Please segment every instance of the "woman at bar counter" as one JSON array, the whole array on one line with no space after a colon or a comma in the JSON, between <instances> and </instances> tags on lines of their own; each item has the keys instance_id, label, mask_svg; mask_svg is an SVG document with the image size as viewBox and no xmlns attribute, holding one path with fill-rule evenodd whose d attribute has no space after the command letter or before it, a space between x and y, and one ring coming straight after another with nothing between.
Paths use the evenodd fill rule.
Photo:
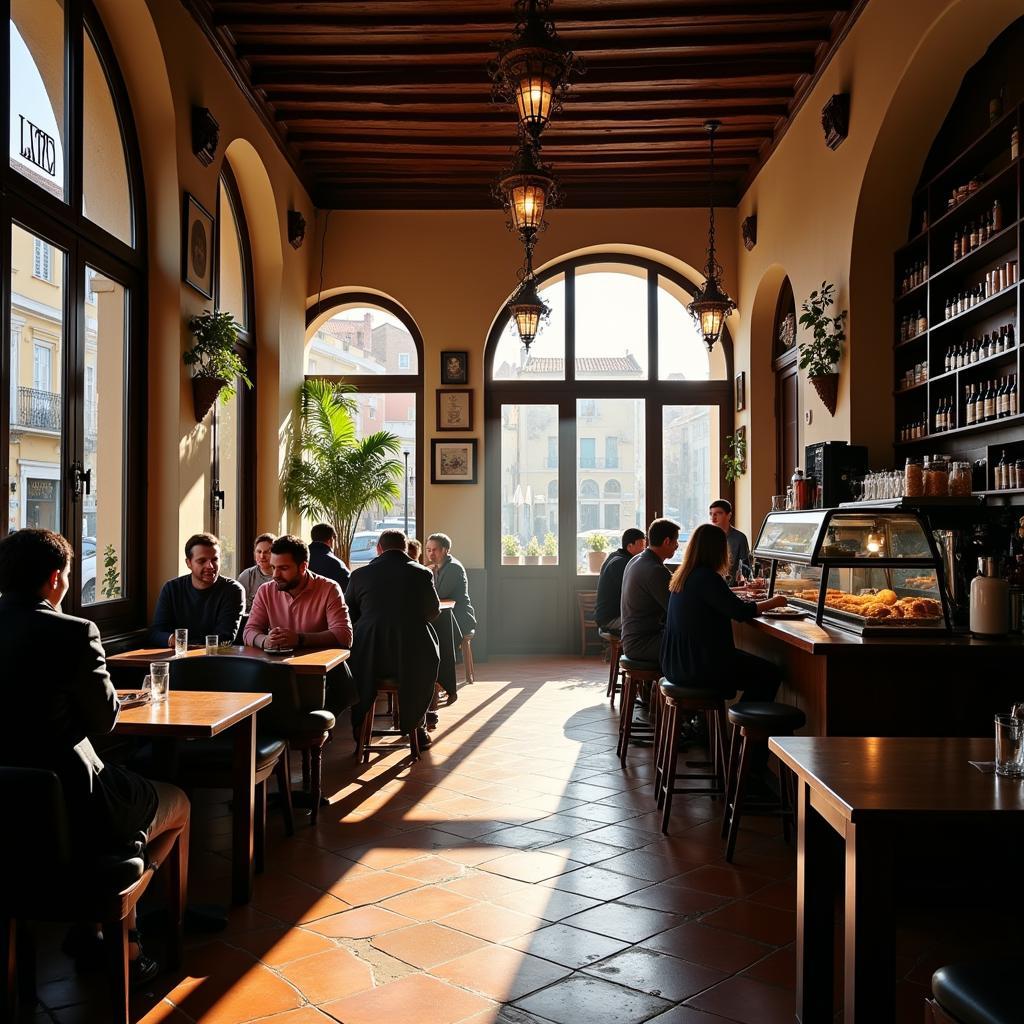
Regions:
<instances>
[{"instance_id":1,"label":"woman at bar counter","mask_svg":"<svg viewBox=\"0 0 1024 1024\"><path fill-rule=\"evenodd\" d=\"M742 689L744 701L773 701L781 680L780 671L771 662L735 648L731 621L749 621L762 612L785 605L786 597L778 596L759 602L745 601L731 591L725 578L729 568L729 552L726 534L715 524L702 524L691 535L683 560L672 576L669 585L670 594L661 652L661 666L666 678L676 685L720 689L725 699L731 698L737 689Z\"/></svg>"}]
</instances>

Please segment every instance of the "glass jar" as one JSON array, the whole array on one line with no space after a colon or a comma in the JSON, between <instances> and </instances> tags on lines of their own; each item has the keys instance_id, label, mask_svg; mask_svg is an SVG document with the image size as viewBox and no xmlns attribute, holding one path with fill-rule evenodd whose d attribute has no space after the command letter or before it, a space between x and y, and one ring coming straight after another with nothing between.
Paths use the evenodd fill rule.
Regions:
<instances>
[{"instance_id":1,"label":"glass jar","mask_svg":"<svg viewBox=\"0 0 1024 1024\"><path fill-rule=\"evenodd\" d=\"M948 464L945 458L938 456L932 456L930 460L926 461L923 472L924 484L924 497L944 497L948 495Z\"/></svg>"},{"instance_id":2,"label":"glass jar","mask_svg":"<svg viewBox=\"0 0 1024 1024\"><path fill-rule=\"evenodd\" d=\"M907 457L904 473L904 494L908 497L920 497L924 495L923 467L920 459Z\"/></svg>"},{"instance_id":3,"label":"glass jar","mask_svg":"<svg viewBox=\"0 0 1024 1024\"><path fill-rule=\"evenodd\" d=\"M972 490L972 475L970 463L962 461L956 461L951 464L948 477L948 495L954 497L970 497Z\"/></svg>"}]
</instances>

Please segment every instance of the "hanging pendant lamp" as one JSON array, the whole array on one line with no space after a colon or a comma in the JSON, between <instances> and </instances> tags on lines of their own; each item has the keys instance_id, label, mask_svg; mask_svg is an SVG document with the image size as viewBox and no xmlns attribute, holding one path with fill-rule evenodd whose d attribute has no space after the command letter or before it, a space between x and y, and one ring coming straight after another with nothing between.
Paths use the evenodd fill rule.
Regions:
<instances>
[{"instance_id":1,"label":"hanging pendant lamp","mask_svg":"<svg viewBox=\"0 0 1024 1024\"><path fill-rule=\"evenodd\" d=\"M539 296L532 264L532 246L527 245L525 263L519 274L521 282L507 304L507 309L517 328L522 344L528 350L535 338L542 323L548 323L552 308Z\"/></svg>"},{"instance_id":2,"label":"hanging pendant lamp","mask_svg":"<svg viewBox=\"0 0 1024 1024\"><path fill-rule=\"evenodd\" d=\"M509 217L508 229L517 231L526 243L531 243L536 234L545 227L544 216L546 210L558 202L558 184L550 167L540 161L538 149L531 140L524 139L515 154L512 165L500 175L494 189L494 196L504 207Z\"/></svg>"},{"instance_id":3,"label":"hanging pendant lamp","mask_svg":"<svg viewBox=\"0 0 1024 1024\"><path fill-rule=\"evenodd\" d=\"M710 188L708 245L705 270L705 284L697 290L688 308L710 352L720 339L726 319L736 308L736 304L719 283L722 269L716 258L715 239L714 174L714 145L715 133L720 126L720 121L708 120L704 126L710 137Z\"/></svg>"}]
</instances>

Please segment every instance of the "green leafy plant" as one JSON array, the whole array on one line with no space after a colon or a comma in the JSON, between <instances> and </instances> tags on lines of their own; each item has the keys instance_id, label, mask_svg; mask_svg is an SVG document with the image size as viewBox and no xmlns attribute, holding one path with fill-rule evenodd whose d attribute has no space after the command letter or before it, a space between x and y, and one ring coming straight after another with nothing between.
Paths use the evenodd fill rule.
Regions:
<instances>
[{"instance_id":1,"label":"green leafy plant","mask_svg":"<svg viewBox=\"0 0 1024 1024\"><path fill-rule=\"evenodd\" d=\"M305 382L300 390L297 427L293 428L281 483L283 498L288 507L307 518L326 522L334 526L338 536L338 554L344 562L349 560L352 540L360 518L367 507L378 505L386 512L392 508L400 496L399 483L403 475L403 464L397 457L401 451L400 438L384 430L359 439L353 415L355 404L351 396L357 391L352 385L313 379Z\"/></svg>"},{"instance_id":2,"label":"green leafy plant","mask_svg":"<svg viewBox=\"0 0 1024 1024\"><path fill-rule=\"evenodd\" d=\"M745 432L738 432L726 437L726 454L723 455L722 460L725 473L725 477L728 482L734 482L746 471L747 441Z\"/></svg>"},{"instance_id":3,"label":"green leafy plant","mask_svg":"<svg viewBox=\"0 0 1024 1024\"><path fill-rule=\"evenodd\" d=\"M239 378L248 388L252 387L244 362L235 350L240 325L231 314L225 311L211 311L207 309L202 314L189 318L189 329L197 342L183 354L184 364L192 369L194 377L226 381L218 393L219 400L226 404L236 393L236 382Z\"/></svg>"},{"instance_id":4,"label":"green leafy plant","mask_svg":"<svg viewBox=\"0 0 1024 1024\"><path fill-rule=\"evenodd\" d=\"M501 539L501 548L503 556L510 557L518 557L521 553L521 547L519 538L514 535L504 535Z\"/></svg>"},{"instance_id":5,"label":"green leafy plant","mask_svg":"<svg viewBox=\"0 0 1024 1024\"><path fill-rule=\"evenodd\" d=\"M525 555L529 557L539 557L542 553L542 548L536 536L532 536L529 541L525 549Z\"/></svg>"},{"instance_id":6,"label":"green leafy plant","mask_svg":"<svg viewBox=\"0 0 1024 1024\"><path fill-rule=\"evenodd\" d=\"M109 543L104 550L103 560L104 574L101 586L101 592L106 599L121 597L121 588L117 554L113 545Z\"/></svg>"},{"instance_id":7,"label":"green leafy plant","mask_svg":"<svg viewBox=\"0 0 1024 1024\"><path fill-rule=\"evenodd\" d=\"M606 551L608 547L608 541L607 537L599 533L593 533L588 540L588 546L591 551L600 552Z\"/></svg>"},{"instance_id":8,"label":"green leafy plant","mask_svg":"<svg viewBox=\"0 0 1024 1024\"><path fill-rule=\"evenodd\" d=\"M551 532L546 532L543 543L543 555L550 557L557 557L558 551L558 544L556 535Z\"/></svg>"},{"instance_id":9,"label":"green leafy plant","mask_svg":"<svg viewBox=\"0 0 1024 1024\"><path fill-rule=\"evenodd\" d=\"M808 341L802 341L799 346L800 354L799 367L808 371L808 376L813 377L834 373L841 356L843 342L846 338L845 325L849 310L841 310L837 316L831 316L826 312L834 303L835 285L824 281L819 290L812 291L810 295L801 305L802 313L799 318L799 324L811 331L813 337Z\"/></svg>"}]
</instances>

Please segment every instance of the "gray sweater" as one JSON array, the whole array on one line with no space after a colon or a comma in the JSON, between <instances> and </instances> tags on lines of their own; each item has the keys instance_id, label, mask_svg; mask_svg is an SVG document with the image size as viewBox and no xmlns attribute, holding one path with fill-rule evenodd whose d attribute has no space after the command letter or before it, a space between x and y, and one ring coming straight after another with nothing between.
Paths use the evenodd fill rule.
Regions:
<instances>
[{"instance_id":1,"label":"gray sweater","mask_svg":"<svg viewBox=\"0 0 1024 1024\"><path fill-rule=\"evenodd\" d=\"M192 585L190 573L165 582L159 596L150 633L151 644L166 648L174 631L180 628L188 628L190 645L203 645L206 634L217 634L222 643L234 643L245 604L245 595L241 583L221 575L209 589L198 590Z\"/></svg>"},{"instance_id":2,"label":"gray sweater","mask_svg":"<svg viewBox=\"0 0 1024 1024\"><path fill-rule=\"evenodd\" d=\"M623 653L628 657L643 659L660 646L669 598L668 584L672 573L651 550L647 549L630 560L623 574L621 597L621 636Z\"/></svg>"}]
</instances>

